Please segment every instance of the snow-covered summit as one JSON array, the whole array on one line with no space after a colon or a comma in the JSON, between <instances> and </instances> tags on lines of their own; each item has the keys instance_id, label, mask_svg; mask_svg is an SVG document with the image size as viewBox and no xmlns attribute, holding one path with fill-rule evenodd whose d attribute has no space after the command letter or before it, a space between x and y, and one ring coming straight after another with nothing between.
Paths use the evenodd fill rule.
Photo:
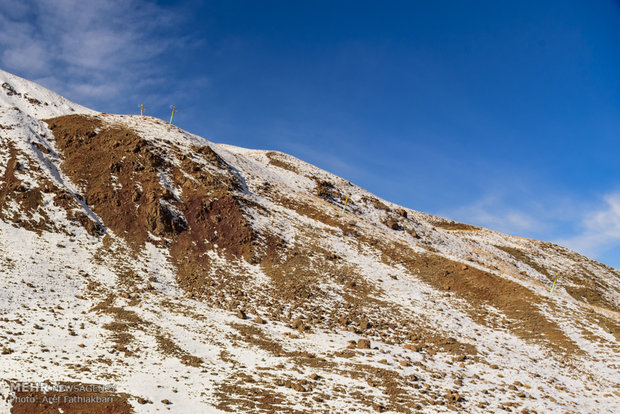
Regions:
<instances>
[{"instance_id":1,"label":"snow-covered summit","mask_svg":"<svg viewBox=\"0 0 620 414\"><path fill-rule=\"evenodd\" d=\"M74 103L59 95L33 82L14 75L0 69L0 107L5 108L17 108L22 112L35 118L41 119L70 114L72 113L95 114L95 111Z\"/></svg>"}]
</instances>

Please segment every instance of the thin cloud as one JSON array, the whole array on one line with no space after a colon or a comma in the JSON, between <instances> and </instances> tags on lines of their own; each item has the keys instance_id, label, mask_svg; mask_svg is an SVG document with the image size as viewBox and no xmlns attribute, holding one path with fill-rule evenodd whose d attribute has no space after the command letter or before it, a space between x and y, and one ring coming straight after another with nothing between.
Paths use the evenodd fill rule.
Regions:
<instances>
[{"instance_id":1,"label":"thin cloud","mask_svg":"<svg viewBox=\"0 0 620 414\"><path fill-rule=\"evenodd\" d=\"M174 28L182 23L179 17L183 13L173 13L158 5L140 0L110 0L102 2L84 2L80 0L29 0L21 2L20 8L15 8L15 1L0 0L0 62L3 68L31 79L43 79L45 86L51 87L75 100L94 102L112 98L139 85L141 78L162 77L152 60L168 51L173 46ZM183 42L188 39L174 39L175 42Z\"/></svg>"},{"instance_id":2,"label":"thin cloud","mask_svg":"<svg viewBox=\"0 0 620 414\"><path fill-rule=\"evenodd\" d=\"M470 204L445 213L440 213L440 215L461 221L481 226L514 235L527 236L541 231L549 226L544 220L539 219L537 215L523 210L511 207L503 198L496 195L487 195L482 199Z\"/></svg>"},{"instance_id":3,"label":"thin cloud","mask_svg":"<svg viewBox=\"0 0 620 414\"><path fill-rule=\"evenodd\" d=\"M21 49L11 48L5 50L2 54L2 62L8 67L7 61L14 68L23 71L30 71L41 72L48 69L49 62L48 60L47 53L42 44L35 42L23 42Z\"/></svg>"},{"instance_id":4,"label":"thin cloud","mask_svg":"<svg viewBox=\"0 0 620 414\"><path fill-rule=\"evenodd\" d=\"M565 245L574 250L590 256L597 256L608 251L612 248L620 243L620 193L607 194L603 199L604 205L586 214L582 221L582 232L576 236L564 240L560 240L559 243Z\"/></svg>"},{"instance_id":5,"label":"thin cloud","mask_svg":"<svg viewBox=\"0 0 620 414\"><path fill-rule=\"evenodd\" d=\"M586 203L573 198L547 197L545 203L538 204L526 201L511 203L506 197L499 194L489 195L474 203L439 214L456 220L477 225L514 235L552 241L595 259L605 256L612 261L617 259L607 257L615 249L620 248L620 192L607 194L597 203ZM526 200L525 196L516 198Z\"/></svg>"}]
</instances>

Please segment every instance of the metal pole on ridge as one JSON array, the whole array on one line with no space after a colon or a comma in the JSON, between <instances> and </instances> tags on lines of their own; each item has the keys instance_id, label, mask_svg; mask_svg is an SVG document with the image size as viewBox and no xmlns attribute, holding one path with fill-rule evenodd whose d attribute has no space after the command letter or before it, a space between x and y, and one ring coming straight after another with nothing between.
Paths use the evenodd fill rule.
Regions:
<instances>
[{"instance_id":1,"label":"metal pole on ridge","mask_svg":"<svg viewBox=\"0 0 620 414\"><path fill-rule=\"evenodd\" d=\"M170 107L172 110L171 117L169 123L172 124L173 117L176 112L176 109L174 105L171 105Z\"/></svg>"},{"instance_id":2,"label":"metal pole on ridge","mask_svg":"<svg viewBox=\"0 0 620 414\"><path fill-rule=\"evenodd\" d=\"M550 291L550 296L552 295L558 279L559 275L559 273L556 273L556 274L552 287Z\"/></svg>"},{"instance_id":3,"label":"metal pole on ridge","mask_svg":"<svg viewBox=\"0 0 620 414\"><path fill-rule=\"evenodd\" d=\"M344 206L342 211L341 216L344 216L345 211L349 197L350 196L347 196L345 201Z\"/></svg>"}]
</instances>

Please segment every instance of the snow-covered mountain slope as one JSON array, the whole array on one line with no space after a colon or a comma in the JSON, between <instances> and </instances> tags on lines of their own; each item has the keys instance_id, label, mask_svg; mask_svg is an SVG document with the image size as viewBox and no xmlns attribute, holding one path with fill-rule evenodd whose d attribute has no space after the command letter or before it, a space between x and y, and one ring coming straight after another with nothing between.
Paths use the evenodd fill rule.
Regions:
<instances>
[{"instance_id":1,"label":"snow-covered mountain slope","mask_svg":"<svg viewBox=\"0 0 620 414\"><path fill-rule=\"evenodd\" d=\"M620 409L619 338L620 272L556 245L511 236L406 209L379 198L341 178L282 153L251 150L213 143L152 117L100 114L79 106L31 82L0 71L0 339L0 412L10 412L139 412L497 412L616 412ZM20 383L113 385L113 389L95 392L17 388ZM71 401L71 397L98 396L99 401ZM44 395L62 397L58 403L41 401ZM553 296L549 293L556 273L559 278Z\"/></svg>"}]
</instances>

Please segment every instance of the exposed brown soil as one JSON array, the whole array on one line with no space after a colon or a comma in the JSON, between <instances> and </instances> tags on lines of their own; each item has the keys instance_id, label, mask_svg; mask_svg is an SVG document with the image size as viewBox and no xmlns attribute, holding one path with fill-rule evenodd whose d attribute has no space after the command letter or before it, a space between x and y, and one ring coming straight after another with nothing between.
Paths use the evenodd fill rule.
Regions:
<instances>
[{"instance_id":1,"label":"exposed brown soil","mask_svg":"<svg viewBox=\"0 0 620 414\"><path fill-rule=\"evenodd\" d=\"M568 294L577 300L593 305L609 309L616 312L620 312L620 308L615 303L608 299L605 293L609 291L611 287L594 274L583 265L576 265L570 267L569 271L561 271L558 280ZM530 266L545 276L552 282L558 269L548 269L538 263L525 252L518 248L503 246L494 246L508 253L520 261ZM548 243L541 243L541 247L548 250L553 248L553 255L564 255L563 249L559 249ZM581 262L588 263L590 260L584 257L576 257L576 259L580 259L577 263Z\"/></svg>"},{"instance_id":2,"label":"exposed brown soil","mask_svg":"<svg viewBox=\"0 0 620 414\"><path fill-rule=\"evenodd\" d=\"M437 227L441 228L445 230L453 230L472 231L481 230L481 228L476 226L470 225L449 220L437 220L433 221L433 225Z\"/></svg>"},{"instance_id":3,"label":"exposed brown soil","mask_svg":"<svg viewBox=\"0 0 620 414\"><path fill-rule=\"evenodd\" d=\"M276 355L288 363L294 361L297 369L333 373L357 379L366 379L369 386L379 389L388 399L387 405L382 398L376 398L356 389L344 388L332 382L323 382L320 375L313 374L306 379L300 380L277 371L266 370L258 376L251 377L244 374L231 374L218 387L218 392L221 402L218 408L230 411L239 411L239 408L252 409L252 411L269 413L282 412L290 403L273 388L273 384L296 391L306 396L301 405L305 405L309 397L320 402L335 399L352 398L359 404L380 411L411 412L418 407L420 403L431 403L423 394L412 394L404 389L413 386L419 379L414 375L402 375L398 366L390 368L378 368L356 363L347 364L343 369L331 360L334 355L320 356L298 351L290 352L283 351L278 345L265 338L262 329L251 325L233 324L245 341L268 351L280 350ZM328 408L322 409L314 405L311 412L330 412ZM264 391L270 389L275 399L266 399ZM223 361L234 363L224 353L221 357ZM343 357L353 356L344 352L336 356ZM257 396L258 400L252 399L253 395ZM356 351L348 351L352 354Z\"/></svg>"},{"instance_id":4,"label":"exposed brown soil","mask_svg":"<svg viewBox=\"0 0 620 414\"><path fill-rule=\"evenodd\" d=\"M157 148L131 130L121 125L106 125L99 118L82 115L69 115L46 120L55 137L64 159L62 169L72 180L82 186L86 203L114 233L122 237L135 250L141 249L152 234L165 239L177 264L179 283L190 292L199 292L205 283L211 265L205 251L215 249L230 257L250 257L253 232L243 215L240 202L232 193L241 186L230 172L230 167L208 146L195 148L195 158L175 152L174 148ZM164 172L171 180L171 186L182 189L182 200L178 200L172 192L161 184L160 176ZM181 168L169 163L164 155L180 157ZM208 171L207 165L223 170L219 175Z\"/></svg>"},{"instance_id":5,"label":"exposed brown soil","mask_svg":"<svg viewBox=\"0 0 620 414\"><path fill-rule=\"evenodd\" d=\"M526 253L520 249L512 247L505 246L495 245L495 247L511 255L516 259L524 264L528 265L547 277L548 279L553 280L552 276L548 270L536 262Z\"/></svg>"},{"instance_id":6,"label":"exposed brown soil","mask_svg":"<svg viewBox=\"0 0 620 414\"><path fill-rule=\"evenodd\" d=\"M394 369L380 368L362 364L354 364L347 373L353 378L358 379L365 379L369 386L381 389L388 398L387 403L378 403L368 396L360 395L359 397L367 400L365 405L374 407L376 411L387 411L403 413L410 413L420 408L420 403L425 405L433 403L423 393L413 393L405 388L419 388L418 379L416 375L402 375Z\"/></svg>"},{"instance_id":7,"label":"exposed brown soil","mask_svg":"<svg viewBox=\"0 0 620 414\"><path fill-rule=\"evenodd\" d=\"M335 205L339 207L343 206L346 199L346 195L341 192L332 182L325 180L313 176L309 178L311 178L315 181L316 185L314 193L319 198L324 200L330 204ZM350 207L353 208L352 202Z\"/></svg>"},{"instance_id":8,"label":"exposed brown soil","mask_svg":"<svg viewBox=\"0 0 620 414\"><path fill-rule=\"evenodd\" d=\"M270 297L278 301L280 307L293 311L291 318L295 315L304 314L304 325L310 327L318 325L332 326L342 324L347 324L354 320L361 320L366 312L365 309L377 303L369 297L369 293L377 293L358 275L353 267L339 260L330 253L320 247L320 243L302 243L288 247L273 237L269 239L265 258L261 261L261 268L271 279L273 288L270 292ZM321 283L334 283L343 289L343 298L345 302L341 308L335 309L321 309L316 303L328 298L329 294L320 288Z\"/></svg>"},{"instance_id":9,"label":"exposed brown soil","mask_svg":"<svg viewBox=\"0 0 620 414\"><path fill-rule=\"evenodd\" d=\"M180 229L181 223L175 223L169 210L160 205L160 200L172 199L172 194L164 194L157 175L157 168L164 166L165 162L153 147L130 130L119 126L104 127L103 122L97 118L81 115L70 115L45 121L54 134L57 144L63 155L63 170L74 182L83 187L86 202L102 219L107 226L133 246L141 246L148 238L148 232L152 231L156 235L164 235Z\"/></svg>"},{"instance_id":10,"label":"exposed brown soil","mask_svg":"<svg viewBox=\"0 0 620 414\"><path fill-rule=\"evenodd\" d=\"M327 225L337 228L345 229L345 223L339 219L337 209L330 206L329 208L334 210L331 215L325 209L319 208L312 202L304 202L304 200L298 200L290 196L279 194L271 194L270 197L275 203L290 209L301 215L315 220Z\"/></svg>"},{"instance_id":11,"label":"exposed brown soil","mask_svg":"<svg viewBox=\"0 0 620 414\"><path fill-rule=\"evenodd\" d=\"M110 306L104 309L104 312L113 315L113 321L103 326L103 327L111 332L111 338L114 343L114 350L116 351L123 352L125 356L131 356L136 353L130 347L134 342L133 330L140 329L144 330L146 323L133 312L123 308Z\"/></svg>"},{"instance_id":12,"label":"exposed brown soil","mask_svg":"<svg viewBox=\"0 0 620 414\"><path fill-rule=\"evenodd\" d=\"M249 224L242 213L239 201L228 192L222 189L211 191L208 187L198 188L191 192L184 189L185 199L181 209L187 221L188 230L179 234L170 250L173 255L177 260L181 284L189 291L200 288L203 284L206 273L210 268L209 258L203 252L213 249L221 251L230 258L242 258L249 259L252 254L252 242L255 237Z\"/></svg>"},{"instance_id":13,"label":"exposed brown soil","mask_svg":"<svg viewBox=\"0 0 620 414\"><path fill-rule=\"evenodd\" d=\"M268 158L270 164L295 173L300 174L299 170L293 165L285 161L278 153L272 151L265 154Z\"/></svg>"},{"instance_id":14,"label":"exposed brown soil","mask_svg":"<svg viewBox=\"0 0 620 414\"><path fill-rule=\"evenodd\" d=\"M440 291L449 292L467 301L470 316L477 322L495 328L504 327L523 339L543 341L548 347L566 353L581 353L580 348L564 334L559 326L542 315L539 307L543 302L552 307L549 302L517 283L466 265L451 261L434 254L419 255L411 251L404 245L398 248L382 250L390 262L399 261L414 275ZM486 304L496 308L506 316L507 320L495 320L485 309Z\"/></svg>"},{"instance_id":15,"label":"exposed brown soil","mask_svg":"<svg viewBox=\"0 0 620 414\"><path fill-rule=\"evenodd\" d=\"M564 286L565 291L575 299L593 305L609 309L618 312L619 310L617 305L607 299L592 281L585 286Z\"/></svg>"},{"instance_id":16,"label":"exposed brown soil","mask_svg":"<svg viewBox=\"0 0 620 414\"><path fill-rule=\"evenodd\" d=\"M242 412L269 413L285 412L290 413L301 413L301 411L290 409L284 409L286 397L274 390L265 389L263 384L252 384L255 382L252 377L237 374L231 378L227 378L226 383L220 385L215 394L218 399L217 409L227 412L231 412L235 413Z\"/></svg>"},{"instance_id":17,"label":"exposed brown soil","mask_svg":"<svg viewBox=\"0 0 620 414\"><path fill-rule=\"evenodd\" d=\"M39 208L42 206L42 191L38 188L31 188L27 185L18 179L15 173L24 167L18 162L17 157L18 153L14 146L9 143L9 160L5 168L4 174L0 179L0 218L13 222L28 230L33 231L39 234L44 230L51 230L48 217L44 210ZM32 217L37 213L43 218L40 220L28 219L20 218L17 214L9 215L7 206L10 201L17 203L21 213L27 217Z\"/></svg>"},{"instance_id":18,"label":"exposed brown soil","mask_svg":"<svg viewBox=\"0 0 620 414\"><path fill-rule=\"evenodd\" d=\"M389 207L376 198L375 197L371 197L363 196L362 199L363 202L368 204L372 206L376 209L385 211L386 212L390 212L391 210Z\"/></svg>"},{"instance_id":19,"label":"exposed brown soil","mask_svg":"<svg viewBox=\"0 0 620 414\"><path fill-rule=\"evenodd\" d=\"M281 343L272 339L266 334L264 330L256 326L252 326L247 324L236 324L234 323L229 325L239 332L241 338L245 342L275 355L284 355L285 353Z\"/></svg>"},{"instance_id":20,"label":"exposed brown soil","mask_svg":"<svg viewBox=\"0 0 620 414\"><path fill-rule=\"evenodd\" d=\"M97 384L62 382L62 386L75 387L71 391L50 391L46 393L39 391L15 392L16 397L11 408L11 414L54 414L58 413L75 414L130 414L135 412L129 403L127 395L114 392L108 392L103 388L98 388Z\"/></svg>"},{"instance_id":21,"label":"exposed brown soil","mask_svg":"<svg viewBox=\"0 0 620 414\"><path fill-rule=\"evenodd\" d=\"M161 334L156 336L156 339L158 346L159 351L166 355L175 357L179 359L182 364L197 367L201 366L203 362L202 358L197 357L186 352L181 348L172 340L168 337Z\"/></svg>"},{"instance_id":22,"label":"exposed brown soil","mask_svg":"<svg viewBox=\"0 0 620 414\"><path fill-rule=\"evenodd\" d=\"M620 342L620 322L611 318L596 314L588 315L588 320L599 325L607 332L615 336L616 341ZM591 339L593 337L590 335Z\"/></svg>"},{"instance_id":23,"label":"exposed brown soil","mask_svg":"<svg viewBox=\"0 0 620 414\"><path fill-rule=\"evenodd\" d=\"M326 280L334 270L330 271L330 266L327 262L320 272L313 270L315 252L300 246L288 247L275 237L271 237L268 242L267 253L261 264L263 271L271 277L275 293L281 298L294 303L306 301L314 297L322 296L317 286L321 282Z\"/></svg>"}]
</instances>

